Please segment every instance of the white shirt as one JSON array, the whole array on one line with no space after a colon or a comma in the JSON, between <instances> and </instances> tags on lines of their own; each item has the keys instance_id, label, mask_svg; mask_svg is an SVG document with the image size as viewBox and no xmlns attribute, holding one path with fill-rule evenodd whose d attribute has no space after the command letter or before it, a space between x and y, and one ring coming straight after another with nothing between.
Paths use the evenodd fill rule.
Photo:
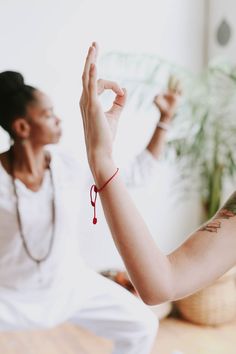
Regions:
<instances>
[{"instance_id":1,"label":"white shirt","mask_svg":"<svg viewBox=\"0 0 236 354\"><path fill-rule=\"evenodd\" d=\"M20 235L16 211L16 202L11 177L0 163L0 330L1 322L9 324L20 323L20 327L37 326L51 326L65 320L73 314L85 300L88 289L93 287L92 280L93 274L84 263L80 255L79 244L80 223L83 217L83 202L82 197L85 187L88 183L77 162L60 153L52 152L51 167L55 189L56 223L55 238L51 253L47 260L38 267L26 253ZM19 180L15 181L19 198L19 207L25 239L32 255L36 258L41 258L47 253L52 232L52 204L53 192L49 171L46 171L41 188L36 192L31 191ZM148 151L143 151L123 174L128 185L137 185L147 180L156 166L156 161Z\"/></svg>"}]
</instances>

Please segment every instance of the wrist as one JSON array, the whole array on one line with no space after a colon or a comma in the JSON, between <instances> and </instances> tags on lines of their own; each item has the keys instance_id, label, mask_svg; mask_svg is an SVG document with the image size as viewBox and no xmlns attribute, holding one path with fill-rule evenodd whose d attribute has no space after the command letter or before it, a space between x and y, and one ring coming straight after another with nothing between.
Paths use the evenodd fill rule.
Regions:
<instances>
[{"instance_id":1,"label":"wrist","mask_svg":"<svg viewBox=\"0 0 236 354\"><path fill-rule=\"evenodd\" d=\"M172 121L173 114L169 113L161 113L160 120L158 121L165 123L170 123L171 119Z\"/></svg>"},{"instance_id":2,"label":"wrist","mask_svg":"<svg viewBox=\"0 0 236 354\"><path fill-rule=\"evenodd\" d=\"M166 122L160 121L157 123L156 130L158 131L167 132L169 130L170 126L170 124Z\"/></svg>"},{"instance_id":3,"label":"wrist","mask_svg":"<svg viewBox=\"0 0 236 354\"><path fill-rule=\"evenodd\" d=\"M119 168L115 168L114 165L113 161L109 159L108 160L100 159L99 158L98 162L94 162L92 166L92 171L94 176L95 184L92 185L90 189L90 201L93 208L93 219L92 221L94 225L97 224L96 208L97 194L103 191L107 186L113 179L117 174L119 172Z\"/></svg>"},{"instance_id":4,"label":"wrist","mask_svg":"<svg viewBox=\"0 0 236 354\"><path fill-rule=\"evenodd\" d=\"M117 168L112 157L97 156L90 160L89 162L90 168L94 178L95 183L98 188L100 188L109 177L115 172Z\"/></svg>"}]
</instances>

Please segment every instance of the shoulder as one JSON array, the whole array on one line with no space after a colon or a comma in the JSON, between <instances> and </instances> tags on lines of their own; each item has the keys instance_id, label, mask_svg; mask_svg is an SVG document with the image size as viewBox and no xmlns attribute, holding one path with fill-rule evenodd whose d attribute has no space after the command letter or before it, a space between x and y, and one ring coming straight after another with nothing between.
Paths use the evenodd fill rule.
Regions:
<instances>
[{"instance_id":1,"label":"shoulder","mask_svg":"<svg viewBox=\"0 0 236 354\"><path fill-rule=\"evenodd\" d=\"M0 156L0 168L1 174L5 174L3 175L9 174L10 176L10 169L8 157L8 151L1 153Z\"/></svg>"},{"instance_id":2,"label":"shoulder","mask_svg":"<svg viewBox=\"0 0 236 354\"><path fill-rule=\"evenodd\" d=\"M1 198L5 193L9 198L9 183L11 183L10 172L10 170L7 157L7 152L5 152L0 154L0 192Z\"/></svg>"},{"instance_id":3,"label":"shoulder","mask_svg":"<svg viewBox=\"0 0 236 354\"><path fill-rule=\"evenodd\" d=\"M0 154L0 163L7 171L9 170L8 157L8 151L6 151Z\"/></svg>"},{"instance_id":4,"label":"shoulder","mask_svg":"<svg viewBox=\"0 0 236 354\"><path fill-rule=\"evenodd\" d=\"M69 152L60 148L50 147L51 148L47 148L51 156L51 163L52 167L58 178L65 179L72 182L76 179L76 180L80 179L80 180L85 178L85 168L79 158L78 158Z\"/></svg>"}]
</instances>

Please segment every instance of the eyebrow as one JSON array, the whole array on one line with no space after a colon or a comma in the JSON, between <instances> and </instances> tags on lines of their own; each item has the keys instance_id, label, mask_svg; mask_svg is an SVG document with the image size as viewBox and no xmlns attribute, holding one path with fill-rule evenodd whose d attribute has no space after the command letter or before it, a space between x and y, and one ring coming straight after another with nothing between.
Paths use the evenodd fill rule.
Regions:
<instances>
[{"instance_id":1,"label":"eyebrow","mask_svg":"<svg viewBox=\"0 0 236 354\"><path fill-rule=\"evenodd\" d=\"M54 107L49 106L51 107L42 108L43 111L50 111L48 110L53 111L54 109Z\"/></svg>"}]
</instances>

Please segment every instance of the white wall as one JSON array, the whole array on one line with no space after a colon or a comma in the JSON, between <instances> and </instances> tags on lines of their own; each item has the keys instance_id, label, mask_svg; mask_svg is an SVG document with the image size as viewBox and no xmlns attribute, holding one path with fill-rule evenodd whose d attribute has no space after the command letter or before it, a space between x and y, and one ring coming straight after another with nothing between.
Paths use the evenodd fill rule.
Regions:
<instances>
[{"instance_id":1,"label":"white wall","mask_svg":"<svg viewBox=\"0 0 236 354\"><path fill-rule=\"evenodd\" d=\"M208 58L211 59L217 57L221 57L225 59L229 60L236 63L236 25L235 20L236 2L233 0L209 0L209 24L208 47ZM225 45L220 45L217 40L217 31L222 21L226 21L230 27L231 35L229 42Z\"/></svg>"},{"instance_id":2,"label":"white wall","mask_svg":"<svg viewBox=\"0 0 236 354\"><path fill-rule=\"evenodd\" d=\"M61 143L62 147L72 152L85 161L82 128L78 104L81 86L80 79L86 50L91 41L98 40L103 54L112 50L153 53L170 61L196 72L202 68L204 60L204 15L205 5L204 0L147 0L143 1L125 0L116 1L112 0L66 0L20 0L0 0L0 39L1 47L0 70L13 69L22 72L28 82L43 89L53 98L57 113L63 118L64 136ZM167 251L176 246L190 230L198 224L199 212L192 198L186 203L176 202L177 197L172 188L175 174L174 170L164 164L159 175L147 191L138 190L134 196L154 235L163 249ZM89 231L83 238L82 247L84 255L90 264L96 268L120 265L120 260L102 223L95 228L89 225ZM153 119L133 113L127 119L127 125L122 124L117 143L117 155L123 161L144 147L153 127ZM0 132L0 150L6 149L9 139ZM134 123L136 134L128 134ZM152 201L157 198L157 205ZM128 145L129 151L124 150Z\"/></svg>"}]
</instances>

